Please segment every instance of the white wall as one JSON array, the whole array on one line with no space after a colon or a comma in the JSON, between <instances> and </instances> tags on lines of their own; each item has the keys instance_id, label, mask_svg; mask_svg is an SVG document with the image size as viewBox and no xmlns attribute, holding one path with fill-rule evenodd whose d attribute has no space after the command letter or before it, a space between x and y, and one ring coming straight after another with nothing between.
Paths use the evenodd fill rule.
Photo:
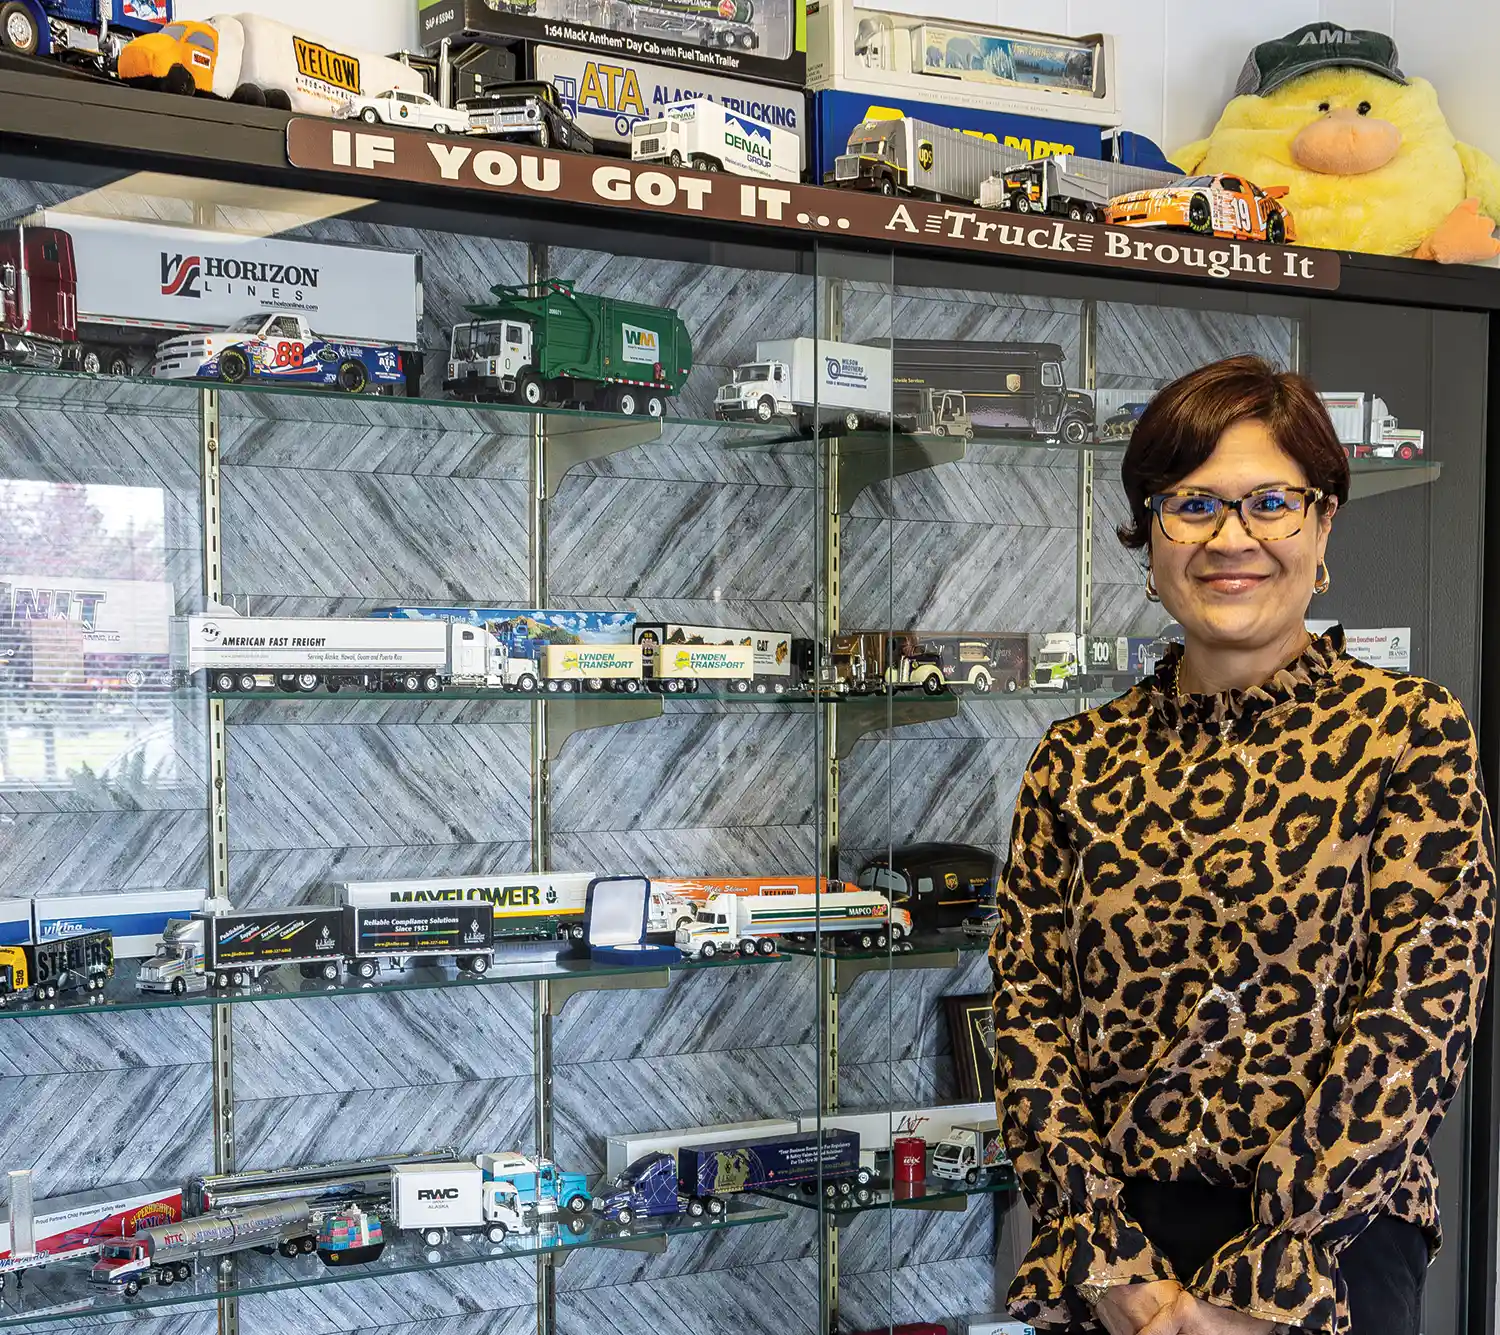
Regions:
<instances>
[{"instance_id":1,"label":"white wall","mask_svg":"<svg viewBox=\"0 0 1500 1335\"><path fill-rule=\"evenodd\" d=\"M1232 89L1251 46L1321 18L1390 33L1397 41L1404 70L1434 81L1457 137L1500 156L1500 0L1257 0L1244 6L1217 0L869 0L873 5L936 17L963 18L1066 34L1106 31L1117 36L1126 127L1148 136L1168 150L1208 134ZM178 0L178 13L193 18L242 9L313 27L316 31L378 53L417 48L416 0L323 0L312 8L303 0Z\"/></svg>"}]
</instances>

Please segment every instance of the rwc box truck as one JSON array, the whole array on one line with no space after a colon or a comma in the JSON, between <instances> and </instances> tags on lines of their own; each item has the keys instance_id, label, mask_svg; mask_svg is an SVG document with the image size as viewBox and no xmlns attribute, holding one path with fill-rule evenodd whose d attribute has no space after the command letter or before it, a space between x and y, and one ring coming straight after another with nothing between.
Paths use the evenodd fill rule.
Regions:
<instances>
[{"instance_id":1,"label":"rwc box truck","mask_svg":"<svg viewBox=\"0 0 1500 1335\"><path fill-rule=\"evenodd\" d=\"M666 399L680 392L692 368L692 337L674 310L578 292L570 282L551 280L535 285L497 285L491 289L495 300L467 307L474 319L451 330L449 366L443 389L461 399L509 399L534 408L572 404L627 415L664 416Z\"/></svg>"}]
</instances>

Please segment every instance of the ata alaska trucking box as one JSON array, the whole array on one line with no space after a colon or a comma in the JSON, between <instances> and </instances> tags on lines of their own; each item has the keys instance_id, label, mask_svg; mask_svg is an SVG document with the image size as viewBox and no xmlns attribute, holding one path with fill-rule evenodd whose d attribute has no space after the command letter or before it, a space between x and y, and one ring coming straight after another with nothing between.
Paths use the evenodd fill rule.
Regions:
<instances>
[{"instance_id":1,"label":"ata alaska trucking box","mask_svg":"<svg viewBox=\"0 0 1500 1335\"><path fill-rule=\"evenodd\" d=\"M806 73L806 17L804 0L418 0L420 40L430 50L447 40L455 46L471 43L545 42L608 55L775 83L800 89Z\"/></svg>"}]
</instances>

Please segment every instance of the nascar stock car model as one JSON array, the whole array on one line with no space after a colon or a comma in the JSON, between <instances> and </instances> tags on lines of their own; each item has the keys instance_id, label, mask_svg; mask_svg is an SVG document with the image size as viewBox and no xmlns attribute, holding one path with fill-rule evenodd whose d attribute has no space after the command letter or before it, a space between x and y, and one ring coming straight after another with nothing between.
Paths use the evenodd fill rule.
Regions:
<instances>
[{"instance_id":1,"label":"nascar stock car model","mask_svg":"<svg viewBox=\"0 0 1500 1335\"><path fill-rule=\"evenodd\" d=\"M1296 238L1292 216L1280 201L1288 192L1287 186L1261 188L1233 174L1188 176L1171 184L1114 197L1106 208L1105 221L1115 225L1179 229L1218 237L1283 244Z\"/></svg>"},{"instance_id":2,"label":"nascar stock car model","mask_svg":"<svg viewBox=\"0 0 1500 1335\"><path fill-rule=\"evenodd\" d=\"M253 314L222 330L183 335L158 345L150 374L163 379L212 379L235 385L251 380L314 387L333 387L356 394L373 385L377 388L404 386L415 367L413 354L395 345L327 338L314 333L300 314L273 311Z\"/></svg>"}]
</instances>

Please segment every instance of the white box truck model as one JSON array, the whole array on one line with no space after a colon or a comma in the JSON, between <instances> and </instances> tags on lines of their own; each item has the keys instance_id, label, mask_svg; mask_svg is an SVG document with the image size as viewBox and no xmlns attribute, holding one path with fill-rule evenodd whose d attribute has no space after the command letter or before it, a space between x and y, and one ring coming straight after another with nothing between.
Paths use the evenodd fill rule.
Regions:
<instances>
[{"instance_id":1,"label":"white box truck model","mask_svg":"<svg viewBox=\"0 0 1500 1335\"><path fill-rule=\"evenodd\" d=\"M424 94L425 82L420 70L390 58L360 50L256 14L218 14L201 21L180 20L131 41L120 52L117 69L120 82L187 95L200 94L299 113L332 116L353 99L393 90Z\"/></svg>"},{"instance_id":2,"label":"white box truck model","mask_svg":"<svg viewBox=\"0 0 1500 1335\"><path fill-rule=\"evenodd\" d=\"M666 162L675 167L687 166L701 170L791 182L800 179L800 145L795 135L703 97L662 107L660 117L636 122L631 129L631 157L638 162Z\"/></svg>"},{"instance_id":3,"label":"white box truck model","mask_svg":"<svg viewBox=\"0 0 1500 1335\"><path fill-rule=\"evenodd\" d=\"M218 604L205 613L173 620L172 667L184 680L205 672L210 688L220 693L249 692L270 685L287 692L350 689L434 692L457 683L499 688L508 681L510 661L494 636L482 628L447 621L370 618L306 618L244 617Z\"/></svg>"},{"instance_id":4,"label":"white box truck model","mask_svg":"<svg viewBox=\"0 0 1500 1335\"><path fill-rule=\"evenodd\" d=\"M709 959L721 954L775 954L775 938L783 935L794 941L808 939L816 932L846 937L861 949L884 948L892 938L899 942L910 935L911 921L905 910L893 910L883 894L857 890L824 890L821 895L812 893L723 894L710 897L692 923L678 929L675 943L688 957Z\"/></svg>"},{"instance_id":5,"label":"white box truck model","mask_svg":"<svg viewBox=\"0 0 1500 1335\"><path fill-rule=\"evenodd\" d=\"M421 258L418 254L132 222L42 211L20 229L0 235L5 249L20 260L34 298L5 311L7 347L28 336L38 345L36 353L16 360L58 363L68 369L120 375L145 372L159 345L176 334L226 329L252 316L293 309L325 340L353 340L398 348L407 373L420 373L422 312ZM55 304L68 309L71 319L57 320ZM56 288L56 303L41 299Z\"/></svg>"},{"instance_id":6,"label":"white box truck model","mask_svg":"<svg viewBox=\"0 0 1500 1335\"><path fill-rule=\"evenodd\" d=\"M515 1184L508 1181L487 1181L485 1172L476 1162L397 1165L391 1173L391 1221L397 1228L419 1232L426 1246L440 1246L450 1232L479 1233L492 1243L502 1242L508 1233L523 1228Z\"/></svg>"},{"instance_id":7,"label":"white box truck model","mask_svg":"<svg viewBox=\"0 0 1500 1335\"><path fill-rule=\"evenodd\" d=\"M1010 1163L1004 1147L1002 1135L997 1122L990 1120L967 1125L954 1125L932 1151L929 1172L936 1178L974 1185L1008 1168Z\"/></svg>"},{"instance_id":8,"label":"white box truck model","mask_svg":"<svg viewBox=\"0 0 1500 1335\"><path fill-rule=\"evenodd\" d=\"M892 409L892 355L889 348L802 338L757 342L755 361L735 367L730 383L718 388L713 409L717 419L769 423L779 418L808 430L820 421L838 423L847 431L888 423Z\"/></svg>"},{"instance_id":9,"label":"white box truck model","mask_svg":"<svg viewBox=\"0 0 1500 1335\"><path fill-rule=\"evenodd\" d=\"M1425 434L1422 430L1401 429L1382 397L1362 393L1320 392L1320 397L1328 411L1339 439L1355 457L1371 456L1407 460L1418 458L1424 454Z\"/></svg>"}]
</instances>

